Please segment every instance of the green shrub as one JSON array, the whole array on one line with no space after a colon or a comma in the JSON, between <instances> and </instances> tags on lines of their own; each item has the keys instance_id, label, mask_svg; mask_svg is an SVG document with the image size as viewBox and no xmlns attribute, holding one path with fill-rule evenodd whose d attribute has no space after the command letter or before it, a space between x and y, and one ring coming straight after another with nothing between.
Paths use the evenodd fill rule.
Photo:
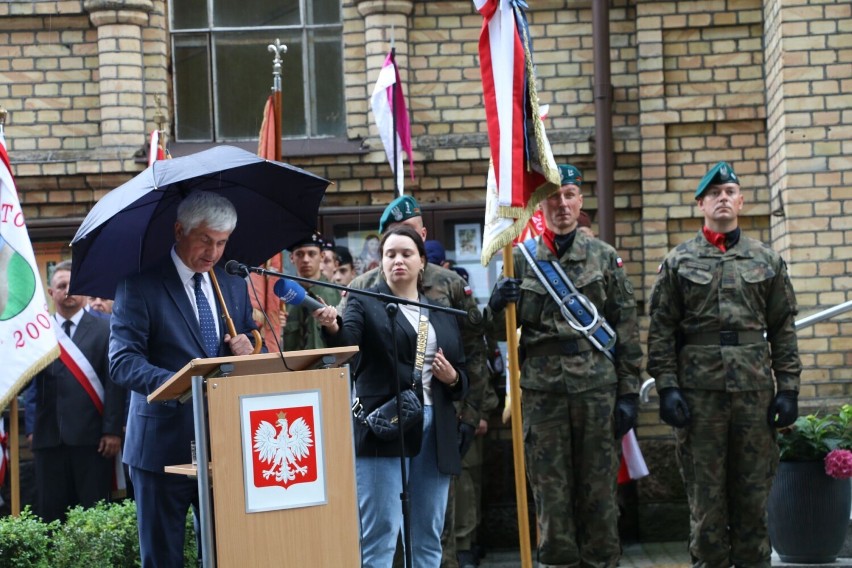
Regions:
<instances>
[{"instance_id":1,"label":"green shrub","mask_svg":"<svg viewBox=\"0 0 852 568\"><path fill-rule=\"evenodd\" d=\"M45 523L31 511L27 506L18 517L6 517L0 518L0 568L52 568L53 564L51 560L52 555L51 534L59 528L58 520L50 524Z\"/></svg>"},{"instance_id":2,"label":"green shrub","mask_svg":"<svg viewBox=\"0 0 852 568\"><path fill-rule=\"evenodd\" d=\"M136 520L136 510L134 501L128 500L122 502L110 503L100 502L94 507L88 509L78 506L69 510L66 521L62 526L55 543L54 564L57 568L94 567L132 567L141 565Z\"/></svg>"},{"instance_id":3,"label":"green shrub","mask_svg":"<svg viewBox=\"0 0 852 568\"><path fill-rule=\"evenodd\" d=\"M141 566L137 528L135 503L132 499L119 502L109 503L102 502L89 509L78 507L69 510L64 525L56 521L46 524L27 507L19 517L0 517L0 568L127 568ZM184 551L185 567L198 566L196 542L191 511L187 516Z\"/></svg>"},{"instance_id":4,"label":"green shrub","mask_svg":"<svg viewBox=\"0 0 852 568\"><path fill-rule=\"evenodd\" d=\"M791 427L781 430L778 440L781 460L790 461L819 461L824 459L829 452L836 449L852 450L852 405L844 404L837 412L817 413L799 417Z\"/></svg>"}]
</instances>

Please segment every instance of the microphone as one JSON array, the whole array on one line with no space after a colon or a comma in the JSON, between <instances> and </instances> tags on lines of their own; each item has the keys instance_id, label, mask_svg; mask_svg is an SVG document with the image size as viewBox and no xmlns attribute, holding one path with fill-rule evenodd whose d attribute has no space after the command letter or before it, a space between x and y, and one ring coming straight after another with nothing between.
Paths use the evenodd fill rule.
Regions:
<instances>
[{"instance_id":1,"label":"microphone","mask_svg":"<svg viewBox=\"0 0 852 568\"><path fill-rule=\"evenodd\" d=\"M326 306L312 297L307 295L305 289L297 282L281 278L275 283L273 291L282 300L288 304L298 305L299 304L304 304L306 308L312 312L318 309L326 308Z\"/></svg>"},{"instance_id":2,"label":"microphone","mask_svg":"<svg viewBox=\"0 0 852 568\"><path fill-rule=\"evenodd\" d=\"M241 277L245 277L249 275L249 270L247 266L235 260L229 260L225 265L224 269L228 274L232 275L236 275Z\"/></svg>"}]
</instances>

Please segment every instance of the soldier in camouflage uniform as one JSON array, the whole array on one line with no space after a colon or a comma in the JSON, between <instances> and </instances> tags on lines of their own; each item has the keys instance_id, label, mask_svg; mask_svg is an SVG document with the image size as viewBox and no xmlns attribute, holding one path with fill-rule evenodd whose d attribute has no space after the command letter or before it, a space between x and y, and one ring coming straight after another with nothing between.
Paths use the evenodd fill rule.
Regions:
<instances>
[{"instance_id":1,"label":"soldier in camouflage uniform","mask_svg":"<svg viewBox=\"0 0 852 568\"><path fill-rule=\"evenodd\" d=\"M464 400L456 404L459 414L459 442L463 457L473 440L481 415L480 409L482 402L487 372L482 336L483 332L482 317L470 287L456 272L427 262L423 273L422 286L425 295L439 305L467 311L470 316L459 323L470 383L468 392ZM380 234L398 223L409 225L419 232L425 243L427 232L422 219L422 211L415 199L410 196L402 196L389 203L380 218L379 229ZM366 289L375 286L381 276L381 269L373 269L355 278L350 284L349 288ZM445 533L452 526L453 510L453 500L449 499ZM341 313L345 310L346 296L338 308ZM450 495L453 495L453 482L451 482ZM442 535L442 546L446 541Z\"/></svg>"},{"instance_id":2,"label":"soldier in camouflage uniform","mask_svg":"<svg viewBox=\"0 0 852 568\"><path fill-rule=\"evenodd\" d=\"M720 162L710 169L699 184L695 195L706 223L696 237L671 250L661 265L651 300L651 317L648 341L648 372L656 378L662 420L676 428L677 456L691 511L690 550L695 568L769 567L771 551L767 531L766 503L779 458L775 429L793 424L797 416L797 399L801 369L794 326L796 303L784 260L764 244L742 235L736 221L744 202L737 177L729 163Z\"/></svg>"},{"instance_id":3,"label":"soldier in camouflage uniform","mask_svg":"<svg viewBox=\"0 0 852 568\"><path fill-rule=\"evenodd\" d=\"M620 556L616 486L621 437L634 426L637 414L640 364L642 359L633 289L614 248L577 230L577 219L582 205L581 172L572 165L561 165L562 186L541 203L547 230L537 239L536 260L557 261L582 294L586 296L617 333L614 363L565 320L557 305L517 247L513 259L517 279L500 279L494 289L485 314L495 333L504 333L503 309L508 302L518 300L517 317L520 328L522 409L526 463L535 501L539 533L538 558L541 567L615 567Z\"/></svg>"},{"instance_id":4,"label":"soldier in camouflage uniform","mask_svg":"<svg viewBox=\"0 0 852 568\"><path fill-rule=\"evenodd\" d=\"M303 304L293 304L287 306L287 316L283 331L283 351L290 351L323 348L327 346L322 337L321 328L312 316L312 312ZM322 250L322 239L317 233L309 238L292 246L290 250L290 259L300 277L327 282L321 270ZM336 306L340 301L340 294L338 290L324 286L301 284L307 289L309 294L331 306Z\"/></svg>"},{"instance_id":5,"label":"soldier in camouflage uniform","mask_svg":"<svg viewBox=\"0 0 852 568\"><path fill-rule=\"evenodd\" d=\"M477 546L477 532L481 522L482 473L484 460L485 438L488 431L488 420L491 413L499 406L499 400L494 388L494 381L502 377L504 370L502 363L502 357L496 343L492 341L493 345L486 345L487 363L489 376L485 383L480 422L475 432L475 438L469 450L463 457L461 475L455 480L454 509L454 532L455 542L448 541L442 560L442 568L447 568L448 551L457 553L458 568L470 568L479 564L479 553L481 549Z\"/></svg>"}]
</instances>

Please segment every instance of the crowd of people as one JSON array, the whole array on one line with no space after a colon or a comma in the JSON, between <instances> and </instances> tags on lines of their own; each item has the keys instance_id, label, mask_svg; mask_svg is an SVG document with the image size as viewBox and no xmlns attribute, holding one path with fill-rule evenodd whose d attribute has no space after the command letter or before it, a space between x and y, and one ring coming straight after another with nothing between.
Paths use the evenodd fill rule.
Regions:
<instances>
[{"instance_id":1,"label":"crowd of people","mask_svg":"<svg viewBox=\"0 0 852 568\"><path fill-rule=\"evenodd\" d=\"M396 198L387 207L358 255L316 234L289 247L289 258L299 276L316 282L305 287L322 309L294 303L281 310L281 346L288 351L357 344L360 354L351 368L356 481L363 566L393 566L408 552L416 567L476 567L484 436L498 403L493 378L503 373L493 344L505 334L505 311L510 303L517 308L524 454L537 517L537 565L616 567L620 556L616 486L622 437L636 426L642 354L634 289L615 248L595 237L583 206L582 173L576 166L560 165L561 186L540 202L545 231L517 246L511 259L516 277L498 279L483 310L478 309L464 270L452 264L440 242L428 239L419 203L409 195ZM194 434L191 405L148 405L145 397L192 358L252 353L252 310L247 282L216 267L237 221L235 209L226 198L195 191L179 207L172 252L160 265L129 278L118 286L115 301L67 295L71 264L58 264L47 289L55 304L57 332L84 365L81 373L59 360L39 374L28 391L27 429L34 452L39 496L36 511L47 519L61 518L68 504L90 504L109 495L114 459L121 447L135 494L143 566L181 566L186 513L198 505L196 481L163 473L165 465L187 463ZM648 370L658 381L661 419L674 428L679 464L690 507L690 549L694 567L770 566L765 506L778 458L774 431L796 420L800 367L793 322L797 304L780 255L741 233L737 220L744 198L732 166L720 161L698 184L695 196L705 224L696 237L672 250L663 260L651 295ZM390 434L375 429L368 417L405 391L420 403L413 419ZM233 337L222 327L209 276L214 270L238 333ZM400 461L404 460L411 500L410 535L403 534ZM380 292L400 299L398 311L387 315L383 302L354 290ZM100 405L92 399L85 383L100 385ZM451 316L440 308L460 309L467 317ZM325 283L348 287L345 293Z\"/></svg>"}]
</instances>

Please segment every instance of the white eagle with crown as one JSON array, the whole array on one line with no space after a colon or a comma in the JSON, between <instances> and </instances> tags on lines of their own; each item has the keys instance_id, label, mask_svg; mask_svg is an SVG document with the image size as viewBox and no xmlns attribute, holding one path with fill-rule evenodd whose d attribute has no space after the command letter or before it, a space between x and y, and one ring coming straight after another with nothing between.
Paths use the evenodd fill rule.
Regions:
<instances>
[{"instance_id":1,"label":"white eagle with crown","mask_svg":"<svg viewBox=\"0 0 852 568\"><path fill-rule=\"evenodd\" d=\"M261 421L254 434L254 449L262 463L271 463L271 468L261 471L265 480L274 475L277 482L283 481L287 482L295 480L297 474L303 476L307 475L307 467L298 465L301 460L308 456L313 445L311 429L304 419L300 417L289 424L285 412L279 412L276 422L278 427L265 420Z\"/></svg>"}]
</instances>

